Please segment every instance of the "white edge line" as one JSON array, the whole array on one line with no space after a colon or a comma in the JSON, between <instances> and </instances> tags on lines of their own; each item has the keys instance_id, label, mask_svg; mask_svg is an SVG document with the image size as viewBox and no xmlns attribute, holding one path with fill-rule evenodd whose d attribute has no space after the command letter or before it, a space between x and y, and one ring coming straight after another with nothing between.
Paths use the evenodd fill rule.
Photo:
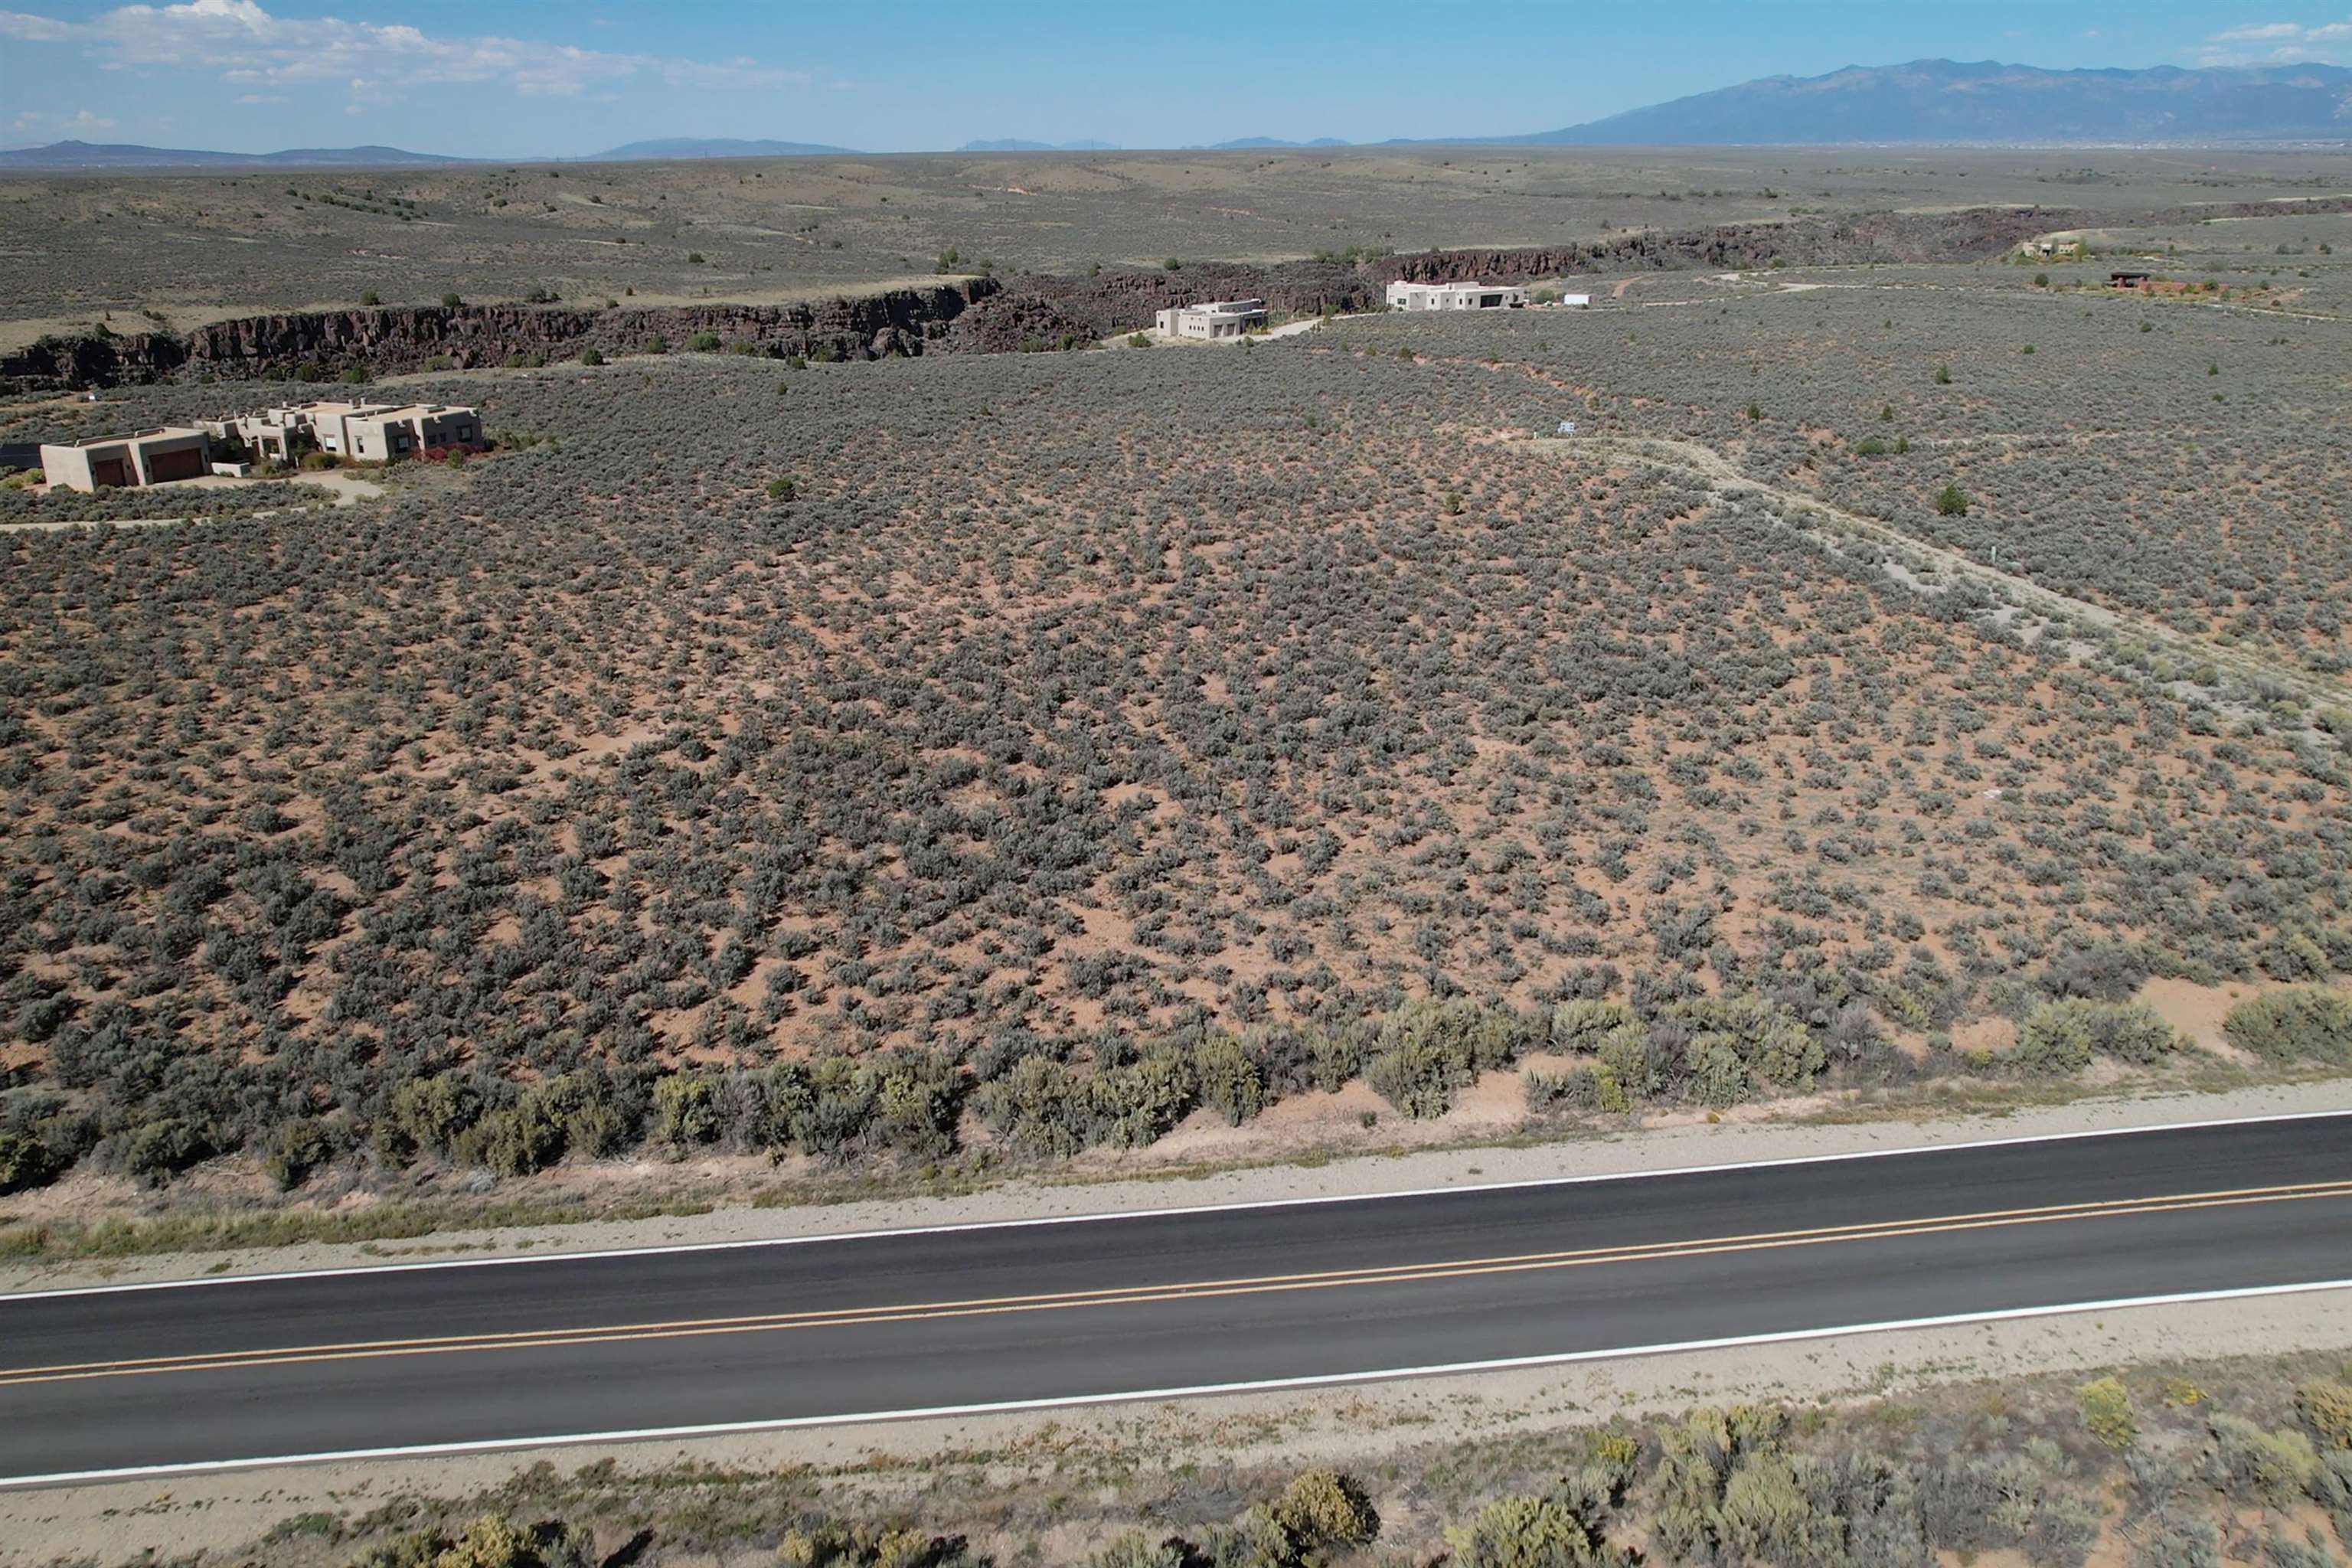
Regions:
<instances>
[{"instance_id":1,"label":"white edge line","mask_svg":"<svg viewBox=\"0 0 2352 1568\"><path fill-rule=\"evenodd\" d=\"M2146 1134L2351 1118L2352 1110L2326 1110L2067 1131L1725 1163L1528 1178L1512 1181L1117 1210L606 1249L437 1259L118 1283L0 1293L0 1311L12 1303L84 1296L449 1269L569 1263L1117 1221L1181 1217L1210 1214L1489 1193L1826 1164L1922 1154L1947 1153Z\"/></svg>"},{"instance_id":2,"label":"white edge line","mask_svg":"<svg viewBox=\"0 0 2352 1568\"><path fill-rule=\"evenodd\" d=\"M887 1422L967 1417L1143 1402L1287 1391L1370 1382L1477 1373L1610 1360L1817 1341L1844 1336L1934 1329L2171 1305L2194 1304L2352 1289L2352 1279L2239 1288L2002 1310L1748 1335L1401 1368L1087 1394L860 1413L382 1447L0 1478L0 1489L156 1479L286 1466L406 1459L562 1447L660 1441Z\"/></svg>"}]
</instances>

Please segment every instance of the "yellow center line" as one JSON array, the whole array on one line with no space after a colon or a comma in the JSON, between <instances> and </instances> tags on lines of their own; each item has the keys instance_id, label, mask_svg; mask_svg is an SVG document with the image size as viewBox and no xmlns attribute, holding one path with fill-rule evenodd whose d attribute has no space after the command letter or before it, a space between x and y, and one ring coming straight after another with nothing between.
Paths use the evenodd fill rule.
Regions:
<instances>
[{"instance_id":1,"label":"yellow center line","mask_svg":"<svg viewBox=\"0 0 2352 1568\"><path fill-rule=\"evenodd\" d=\"M185 1371L227 1370L480 1351L554 1348L808 1328L862 1326L1099 1306L1129 1305L1395 1283L1423 1283L1492 1275L1691 1258L2199 1209L2352 1195L2352 1180L1982 1212L1945 1216L1559 1252L1040 1294L785 1313L209 1352L142 1359L0 1369L0 1386Z\"/></svg>"}]
</instances>

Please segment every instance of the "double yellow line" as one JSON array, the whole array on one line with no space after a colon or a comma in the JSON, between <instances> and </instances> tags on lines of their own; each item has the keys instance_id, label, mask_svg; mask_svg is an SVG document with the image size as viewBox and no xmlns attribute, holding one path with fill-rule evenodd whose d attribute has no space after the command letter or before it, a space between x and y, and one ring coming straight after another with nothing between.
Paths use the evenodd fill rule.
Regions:
<instances>
[{"instance_id":1,"label":"double yellow line","mask_svg":"<svg viewBox=\"0 0 2352 1568\"><path fill-rule=\"evenodd\" d=\"M1440 1262L835 1310L422 1338L341 1342L0 1369L0 1386L174 1373L253 1369L336 1361L587 1346L677 1338L889 1324L979 1316L1214 1299L1304 1290L1423 1283L1486 1276L1665 1260L2210 1208L2352 1196L2352 1180L2183 1194L2136 1199L1989 1211L1926 1218L1569 1251L1539 1252Z\"/></svg>"}]
</instances>

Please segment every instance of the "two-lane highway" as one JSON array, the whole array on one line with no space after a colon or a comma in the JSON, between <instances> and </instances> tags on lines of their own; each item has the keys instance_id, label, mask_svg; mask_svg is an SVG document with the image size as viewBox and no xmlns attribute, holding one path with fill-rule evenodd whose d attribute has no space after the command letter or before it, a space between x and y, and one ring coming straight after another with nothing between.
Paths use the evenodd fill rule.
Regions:
<instances>
[{"instance_id":1,"label":"two-lane highway","mask_svg":"<svg viewBox=\"0 0 2352 1568\"><path fill-rule=\"evenodd\" d=\"M659 1435L1386 1375L2174 1297L2337 1284L2352 1279L2352 1117L2330 1115L1593 1180L724 1247L388 1268L0 1298L0 1485L333 1455Z\"/></svg>"}]
</instances>

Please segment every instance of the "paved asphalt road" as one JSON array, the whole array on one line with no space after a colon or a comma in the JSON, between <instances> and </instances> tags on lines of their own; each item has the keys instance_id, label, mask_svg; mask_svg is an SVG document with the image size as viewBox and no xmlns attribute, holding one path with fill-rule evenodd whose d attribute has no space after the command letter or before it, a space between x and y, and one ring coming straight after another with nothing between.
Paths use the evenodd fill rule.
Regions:
<instances>
[{"instance_id":1,"label":"paved asphalt road","mask_svg":"<svg viewBox=\"0 0 2352 1568\"><path fill-rule=\"evenodd\" d=\"M0 1481L256 1458L881 1414L1381 1373L2138 1298L2352 1279L2352 1117L2326 1117L1588 1182L725 1248L360 1272L0 1299Z\"/></svg>"}]
</instances>

